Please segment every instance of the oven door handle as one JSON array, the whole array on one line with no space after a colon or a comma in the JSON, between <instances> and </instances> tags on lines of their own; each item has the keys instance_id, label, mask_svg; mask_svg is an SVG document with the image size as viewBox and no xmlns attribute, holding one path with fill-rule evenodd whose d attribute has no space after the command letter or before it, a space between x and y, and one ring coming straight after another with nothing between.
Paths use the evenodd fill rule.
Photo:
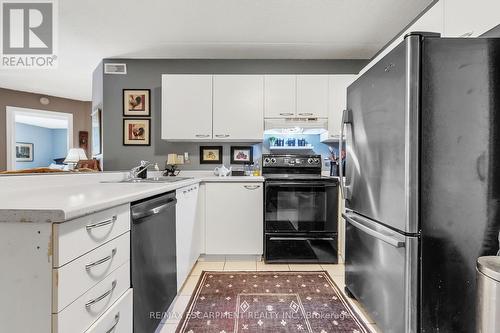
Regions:
<instances>
[{"instance_id":1,"label":"oven door handle","mask_svg":"<svg viewBox=\"0 0 500 333\"><path fill-rule=\"evenodd\" d=\"M333 182L329 183L313 182L304 183L284 182L266 182L266 187L282 187L286 188L291 187L336 187L337 183Z\"/></svg>"},{"instance_id":2,"label":"oven door handle","mask_svg":"<svg viewBox=\"0 0 500 333\"><path fill-rule=\"evenodd\" d=\"M334 241L336 240L332 237L320 237L322 238L314 237L270 237L269 240L272 241L285 241L289 240L296 241L317 240L330 241Z\"/></svg>"}]
</instances>

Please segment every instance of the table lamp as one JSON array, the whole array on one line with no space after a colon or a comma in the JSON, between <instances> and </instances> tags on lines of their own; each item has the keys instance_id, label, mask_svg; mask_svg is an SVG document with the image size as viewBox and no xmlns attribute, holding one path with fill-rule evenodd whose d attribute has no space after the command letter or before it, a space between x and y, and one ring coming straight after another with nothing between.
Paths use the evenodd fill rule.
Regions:
<instances>
[{"instance_id":1,"label":"table lamp","mask_svg":"<svg viewBox=\"0 0 500 333\"><path fill-rule=\"evenodd\" d=\"M183 158L179 159L177 154L168 154L167 156L166 167L164 175L169 176L175 176L179 174L180 170L177 169L177 165L181 165L185 163L183 163Z\"/></svg>"},{"instance_id":2,"label":"table lamp","mask_svg":"<svg viewBox=\"0 0 500 333\"><path fill-rule=\"evenodd\" d=\"M62 162L67 164L70 166L70 170L73 170L78 162L81 160L86 160L88 159L84 150L85 149L79 148L73 148L69 149L68 153L64 161Z\"/></svg>"}]
</instances>

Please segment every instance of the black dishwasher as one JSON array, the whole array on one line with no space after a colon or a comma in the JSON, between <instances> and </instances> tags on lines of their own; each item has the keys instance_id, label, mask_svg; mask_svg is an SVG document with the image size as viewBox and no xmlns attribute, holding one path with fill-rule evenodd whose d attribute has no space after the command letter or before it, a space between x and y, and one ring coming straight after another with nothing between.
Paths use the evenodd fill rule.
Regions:
<instances>
[{"instance_id":1,"label":"black dishwasher","mask_svg":"<svg viewBox=\"0 0 500 333\"><path fill-rule=\"evenodd\" d=\"M154 333L161 321L164 314L168 309L177 293L176 271L176 251L175 206L177 202L174 191L166 194L133 203L131 207L132 223L131 246L132 274L132 285L134 289L133 304L133 324L135 333Z\"/></svg>"}]
</instances>

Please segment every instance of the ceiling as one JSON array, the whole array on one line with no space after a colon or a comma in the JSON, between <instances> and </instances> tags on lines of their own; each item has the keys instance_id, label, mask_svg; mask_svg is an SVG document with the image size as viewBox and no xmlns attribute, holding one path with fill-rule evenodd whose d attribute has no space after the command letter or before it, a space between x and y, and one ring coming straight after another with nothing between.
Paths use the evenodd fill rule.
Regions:
<instances>
[{"instance_id":1,"label":"ceiling","mask_svg":"<svg viewBox=\"0 0 500 333\"><path fill-rule=\"evenodd\" d=\"M0 87L84 100L91 100L91 73L102 58L146 58L293 59L369 59L425 9L433 0L199 0L105 0L63 0L59 3L59 67L52 70L0 70Z\"/></svg>"},{"instance_id":2,"label":"ceiling","mask_svg":"<svg viewBox=\"0 0 500 333\"><path fill-rule=\"evenodd\" d=\"M34 126L42 127L52 129L68 129L68 120L56 117L52 118L46 116L42 116L38 117L39 116L25 115L15 115L15 123L21 123Z\"/></svg>"}]
</instances>

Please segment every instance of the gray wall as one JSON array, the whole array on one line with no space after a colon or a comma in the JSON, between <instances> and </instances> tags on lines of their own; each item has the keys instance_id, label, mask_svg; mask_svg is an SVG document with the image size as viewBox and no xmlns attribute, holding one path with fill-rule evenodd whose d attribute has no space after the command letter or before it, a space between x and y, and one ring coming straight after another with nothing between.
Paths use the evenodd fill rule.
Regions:
<instances>
[{"instance_id":1,"label":"gray wall","mask_svg":"<svg viewBox=\"0 0 500 333\"><path fill-rule=\"evenodd\" d=\"M105 59L102 63L109 63L114 62L127 64L127 75L104 75L102 100L103 112L103 146L104 166L105 170L126 170L136 165L142 159L158 163L162 169L168 153L178 153L189 152L192 164L182 167L186 169L212 170L214 165L199 165L199 146L204 144L192 143L169 143L160 139L161 117L161 74L332 74L356 74L363 66L367 64L369 60L246 60L146 59ZM129 147L122 144L123 129L122 102L122 89L151 89L151 129L152 133L151 146ZM223 144L223 162L228 166L230 146L237 143ZM260 156L261 144L256 144L254 148L254 156ZM99 71L103 71L101 65L96 71L94 77L99 85ZM93 105L100 104L98 100L93 100ZM98 92L94 92L95 97L100 97Z\"/></svg>"}]
</instances>

